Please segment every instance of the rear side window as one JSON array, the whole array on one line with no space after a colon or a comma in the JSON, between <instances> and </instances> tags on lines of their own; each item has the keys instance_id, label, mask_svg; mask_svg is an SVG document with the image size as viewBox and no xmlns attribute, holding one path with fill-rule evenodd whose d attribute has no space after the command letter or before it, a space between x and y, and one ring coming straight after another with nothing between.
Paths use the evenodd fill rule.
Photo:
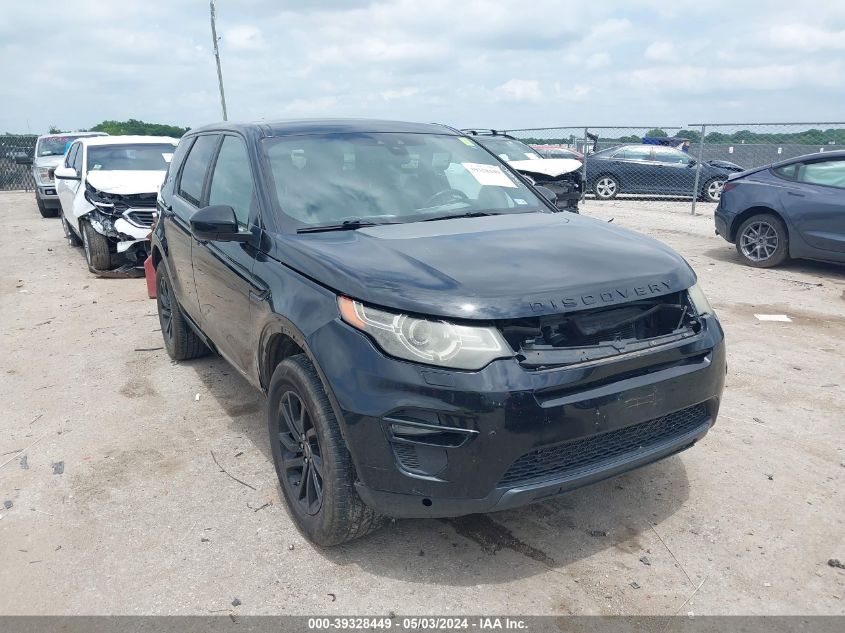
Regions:
<instances>
[{"instance_id":1,"label":"rear side window","mask_svg":"<svg viewBox=\"0 0 845 633\"><path fill-rule=\"evenodd\" d=\"M254 185L246 146L240 138L233 136L225 136L215 164L209 194L209 205L221 204L230 206L234 209L240 228L247 228L249 217L254 197Z\"/></svg>"},{"instance_id":2,"label":"rear side window","mask_svg":"<svg viewBox=\"0 0 845 633\"><path fill-rule=\"evenodd\" d=\"M832 159L834 160L816 161L804 164L800 168L798 172L798 179L802 182L845 189L845 160L841 159Z\"/></svg>"},{"instance_id":3,"label":"rear side window","mask_svg":"<svg viewBox=\"0 0 845 633\"><path fill-rule=\"evenodd\" d=\"M794 163L792 164L776 168L773 171L778 175L784 178L791 180L795 180L797 176L797 170L801 163Z\"/></svg>"},{"instance_id":4,"label":"rear side window","mask_svg":"<svg viewBox=\"0 0 845 633\"><path fill-rule=\"evenodd\" d=\"M628 160L647 161L651 160L651 148L631 147L623 149L621 157ZM618 153L615 157L619 157Z\"/></svg>"},{"instance_id":5,"label":"rear side window","mask_svg":"<svg viewBox=\"0 0 845 633\"><path fill-rule=\"evenodd\" d=\"M187 158L180 178L179 191L180 196L197 206L201 204L206 173L219 138L217 135L207 135L198 137L193 145Z\"/></svg>"}]
</instances>

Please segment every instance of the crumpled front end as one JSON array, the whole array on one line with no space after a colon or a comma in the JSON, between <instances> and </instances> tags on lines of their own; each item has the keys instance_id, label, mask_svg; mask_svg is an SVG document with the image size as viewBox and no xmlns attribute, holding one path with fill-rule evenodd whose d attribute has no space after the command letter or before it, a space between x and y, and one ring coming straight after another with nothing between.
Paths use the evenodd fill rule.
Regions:
<instances>
[{"instance_id":1,"label":"crumpled front end","mask_svg":"<svg viewBox=\"0 0 845 633\"><path fill-rule=\"evenodd\" d=\"M125 266L140 267L150 252L149 239L152 228L156 204L157 192L126 194L109 193L98 190L86 181L84 197L86 203L76 215L87 220L96 231L107 238L112 256L112 263L117 267Z\"/></svg>"},{"instance_id":2,"label":"crumpled front end","mask_svg":"<svg viewBox=\"0 0 845 633\"><path fill-rule=\"evenodd\" d=\"M541 160L531 160L509 161L509 164L536 185L546 187L557 195L555 203L558 209L577 213L583 190L583 182L582 165L579 161L572 159L545 159Z\"/></svg>"}]
</instances>

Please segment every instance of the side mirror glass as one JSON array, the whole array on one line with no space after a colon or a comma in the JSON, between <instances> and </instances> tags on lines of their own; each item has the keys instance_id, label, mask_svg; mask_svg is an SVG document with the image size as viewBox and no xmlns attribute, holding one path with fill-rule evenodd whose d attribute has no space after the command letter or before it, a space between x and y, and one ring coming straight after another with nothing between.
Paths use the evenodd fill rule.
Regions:
<instances>
[{"instance_id":1,"label":"side mirror glass","mask_svg":"<svg viewBox=\"0 0 845 633\"><path fill-rule=\"evenodd\" d=\"M544 197L553 204L556 203L557 198L557 194L553 191L545 186L539 185L535 185L535 189Z\"/></svg>"},{"instance_id":2,"label":"side mirror glass","mask_svg":"<svg viewBox=\"0 0 845 633\"><path fill-rule=\"evenodd\" d=\"M79 180L79 176L77 174L75 169L70 167L60 166L55 169L54 173L55 179Z\"/></svg>"},{"instance_id":3,"label":"side mirror glass","mask_svg":"<svg viewBox=\"0 0 845 633\"><path fill-rule=\"evenodd\" d=\"M248 232L240 232L236 216L233 207L226 205L211 205L198 210L190 219L191 232L194 238L201 241L230 241L245 242L252 238L252 234Z\"/></svg>"}]
</instances>

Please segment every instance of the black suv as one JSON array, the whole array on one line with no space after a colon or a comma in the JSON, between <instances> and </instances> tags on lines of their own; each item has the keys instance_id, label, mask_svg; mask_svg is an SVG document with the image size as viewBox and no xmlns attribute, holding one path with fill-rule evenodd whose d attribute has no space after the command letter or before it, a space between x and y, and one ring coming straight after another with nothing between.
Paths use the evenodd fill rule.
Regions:
<instances>
[{"instance_id":1,"label":"black suv","mask_svg":"<svg viewBox=\"0 0 845 633\"><path fill-rule=\"evenodd\" d=\"M315 120L206 126L183 136L174 155L158 201L160 215L152 240L161 326L166 348L174 360L190 359L214 349L267 396L269 433L275 465L290 512L300 529L317 544L332 545L364 534L378 525L381 517L445 517L508 508L543 499L675 454L703 437L717 416L726 368L722 329L685 260L660 242L590 218L560 213L523 178L472 139L446 126L359 120Z\"/></svg>"}]
</instances>

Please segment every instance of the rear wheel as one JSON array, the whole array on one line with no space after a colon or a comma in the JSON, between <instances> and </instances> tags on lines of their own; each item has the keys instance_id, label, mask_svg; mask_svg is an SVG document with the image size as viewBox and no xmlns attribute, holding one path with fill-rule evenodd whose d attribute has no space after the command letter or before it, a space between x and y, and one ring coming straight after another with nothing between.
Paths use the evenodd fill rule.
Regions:
<instances>
[{"instance_id":1,"label":"rear wheel","mask_svg":"<svg viewBox=\"0 0 845 633\"><path fill-rule=\"evenodd\" d=\"M73 230L65 217L62 213L61 220L64 233L69 245L75 247L79 247L82 243L79 237Z\"/></svg>"},{"instance_id":2,"label":"rear wheel","mask_svg":"<svg viewBox=\"0 0 845 633\"><path fill-rule=\"evenodd\" d=\"M601 175L595 182L593 188L595 194L598 199L607 200L615 198L619 192L619 182L614 176L608 175Z\"/></svg>"},{"instance_id":3,"label":"rear wheel","mask_svg":"<svg viewBox=\"0 0 845 633\"><path fill-rule=\"evenodd\" d=\"M186 321L173 291L168 274L163 263L160 263L156 270L156 300L161 330L166 350L171 358L175 360L187 360L199 357L207 354L209 350L200 337Z\"/></svg>"},{"instance_id":4,"label":"rear wheel","mask_svg":"<svg viewBox=\"0 0 845 633\"><path fill-rule=\"evenodd\" d=\"M380 515L363 503L354 487L356 476L350 455L324 388L315 368L303 353L284 360L275 368L268 391L268 424L274 464L290 514L300 531L316 545L330 546L361 537L379 527L382 521Z\"/></svg>"},{"instance_id":5,"label":"rear wheel","mask_svg":"<svg viewBox=\"0 0 845 633\"><path fill-rule=\"evenodd\" d=\"M36 202L40 213L43 218L47 218L56 217L57 213L57 209L53 208L47 208L41 198L36 195Z\"/></svg>"},{"instance_id":6,"label":"rear wheel","mask_svg":"<svg viewBox=\"0 0 845 633\"><path fill-rule=\"evenodd\" d=\"M749 266L766 268L779 265L788 258L788 237L785 225L779 218L768 214L758 214L749 218L742 223L737 232L736 247L739 254Z\"/></svg>"},{"instance_id":7,"label":"rear wheel","mask_svg":"<svg viewBox=\"0 0 845 633\"><path fill-rule=\"evenodd\" d=\"M111 266L111 257L107 238L96 231L89 221L83 220L80 224L82 237L82 241L89 270L94 273L101 271L108 270Z\"/></svg>"}]
</instances>

